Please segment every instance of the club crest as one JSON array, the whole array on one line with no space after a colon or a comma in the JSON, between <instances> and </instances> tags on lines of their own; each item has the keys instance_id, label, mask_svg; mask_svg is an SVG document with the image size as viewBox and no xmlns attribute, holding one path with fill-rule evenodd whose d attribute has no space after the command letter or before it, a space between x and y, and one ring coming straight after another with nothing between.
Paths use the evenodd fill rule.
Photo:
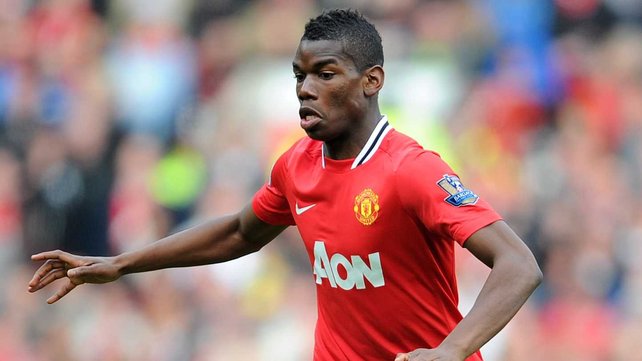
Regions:
<instances>
[{"instance_id":1,"label":"club crest","mask_svg":"<svg viewBox=\"0 0 642 361\"><path fill-rule=\"evenodd\" d=\"M474 205L480 197L470 190L465 188L457 176L448 175L444 175L437 183L441 188L449 194L445 201L454 206Z\"/></svg>"},{"instance_id":2,"label":"club crest","mask_svg":"<svg viewBox=\"0 0 642 361\"><path fill-rule=\"evenodd\" d=\"M379 197L372 189L368 188L355 197L355 201L353 209L356 217L358 221L364 225L368 226L374 223L378 217L380 209L380 205L378 203L378 199Z\"/></svg>"}]
</instances>

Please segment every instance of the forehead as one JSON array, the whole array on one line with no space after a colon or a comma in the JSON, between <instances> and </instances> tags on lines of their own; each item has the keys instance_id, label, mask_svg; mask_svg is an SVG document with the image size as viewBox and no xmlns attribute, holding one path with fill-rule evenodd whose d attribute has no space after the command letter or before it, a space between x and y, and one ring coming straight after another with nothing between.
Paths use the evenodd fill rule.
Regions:
<instances>
[{"instance_id":1,"label":"forehead","mask_svg":"<svg viewBox=\"0 0 642 361\"><path fill-rule=\"evenodd\" d=\"M302 40L297 49L293 62L293 66L302 67L308 65L313 65L320 62L326 63L329 61L338 65L353 67L354 65L352 58L348 55L344 49L344 45L341 41L335 40Z\"/></svg>"}]
</instances>

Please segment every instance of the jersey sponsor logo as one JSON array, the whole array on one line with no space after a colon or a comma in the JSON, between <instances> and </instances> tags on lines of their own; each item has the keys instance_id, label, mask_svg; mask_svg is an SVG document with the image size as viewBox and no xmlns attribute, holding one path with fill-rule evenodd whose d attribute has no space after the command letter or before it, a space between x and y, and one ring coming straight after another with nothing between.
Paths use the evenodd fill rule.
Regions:
<instances>
[{"instance_id":1,"label":"jersey sponsor logo","mask_svg":"<svg viewBox=\"0 0 642 361\"><path fill-rule=\"evenodd\" d=\"M316 276L316 283L320 285L323 283L323 279L327 279L332 288L340 288L344 290L361 289L366 289L366 279L370 285L376 288L384 286L385 282L379 252L368 254L368 264L359 255L353 255L349 258L339 253L335 253L330 257L327 253L325 243L321 241L316 241L314 245L314 273ZM345 272L340 271L340 266Z\"/></svg>"},{"instance_id":2,"label":"jersey sponsor logo","mask_svg":"<svg viewBox=\"0 0 642 361\"><path fill-rule=\"evenodd\" d=\"M307 206L303 207L300 208L297 202L295 202L295 211L297 215L300 215L309 210L315 206L316 206L316 202L315 204L311 204Z\"/></svg>"},{"instance_id":3,"label":"jersey sponsor logo","mask_svg":"<svg viewBox=\"0 0 642 361\"><path fill-rule=\"evenodd\" d=\"M363 190L360 194L356 196L353 209L356 217L358 221L364 225L368 226L374 223L378 217L380 209L378 202L379 197L372 189L368 188Z\"/></svg>"},{"instance_id":4,"label":"jersey sponsor logo","mask_svg":"<svg viewBox=\"0 0 642 361\"><path fill-rule=\"evenodd\" d=\"M443 200L456 207L462 206L469 205L474 205L479 198L476 194L469 189L465 188L457 176L448 175L444 175L437 183L441 188L449 194L449 196Z\"/></svg>"}]
</instances>

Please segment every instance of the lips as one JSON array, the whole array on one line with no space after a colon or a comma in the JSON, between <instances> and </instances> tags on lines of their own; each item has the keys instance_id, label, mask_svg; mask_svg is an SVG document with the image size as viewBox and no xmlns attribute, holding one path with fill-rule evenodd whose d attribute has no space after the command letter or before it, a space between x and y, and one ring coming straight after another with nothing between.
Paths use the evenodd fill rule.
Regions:
<instances>
[{"instance_id":1,"label":"lips","mask_svg":"<svg viewBox=\"0 0 642 361\"><path fill-rule=\"evenodd\" d=\"M312 108L307 106L302 106L299 110L300 120L301 118L300 124L301 128L307 131L317 125L322 119L322 117L319 112Z\"/></svg>"}]
</instances>

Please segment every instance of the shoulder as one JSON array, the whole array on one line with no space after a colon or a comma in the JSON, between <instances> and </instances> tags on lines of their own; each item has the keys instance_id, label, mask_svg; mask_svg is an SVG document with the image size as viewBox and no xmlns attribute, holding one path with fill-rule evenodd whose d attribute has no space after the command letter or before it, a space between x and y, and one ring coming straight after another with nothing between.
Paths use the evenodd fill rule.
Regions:
<instances>
[{"instance_id":1,"label":"shoulder","mask_svg":"<svg viewBox=\"0 0 642 361\"><path fill-rule=\"evenodd\" d=\"M294 168L294 165L302 162L311 163L320 158L321 150L321 143L308 137L303 137L298 140L277 158L273 166L271 173L272 178L285 175L289 170Z\"/></svg>"},{"instance_id":2,"label":"shoulder","mask_svg":"<svg viewBox=\"0 0 642 361\"><path fill-rule=\"evenodd\" d=\"M412 138L400 132L395 132L391 134L389 142L386 146L386 150L390 155L392 170L392 178L399 196L402 200L417 199L419 196L436 195L442 196L440 184L448 175L455 177L457 176L453 170L441 157L437 152L425 149Z\"/></svg>"},{"instance_id":3,"label":"shoulder","mask_svg":"<svg viewBox=\"0 0 642 361\"><path fill-rule=\"evenodd\" d=\"M437 152L423 148L419 143L409 136L394 129L390 134L383 149L389 155L395 172L414 171L414 168L418 167L422 168L439 166L444 163L440 156Z\"/></svg>"},{"instance_id":4,"label":"shoulder","mask_svg":"<svg viewBox=\"0 0 642 361\"><path fill-rule=\"evenodd\" d=\"M275 165L280 164L287 167L289 165L302 159L308 160L312 160L320 157L321 151L321 142L312 139L308 137L303 137L298 140L288 149L280 155Z\"/></svg>"}]
</instances>

